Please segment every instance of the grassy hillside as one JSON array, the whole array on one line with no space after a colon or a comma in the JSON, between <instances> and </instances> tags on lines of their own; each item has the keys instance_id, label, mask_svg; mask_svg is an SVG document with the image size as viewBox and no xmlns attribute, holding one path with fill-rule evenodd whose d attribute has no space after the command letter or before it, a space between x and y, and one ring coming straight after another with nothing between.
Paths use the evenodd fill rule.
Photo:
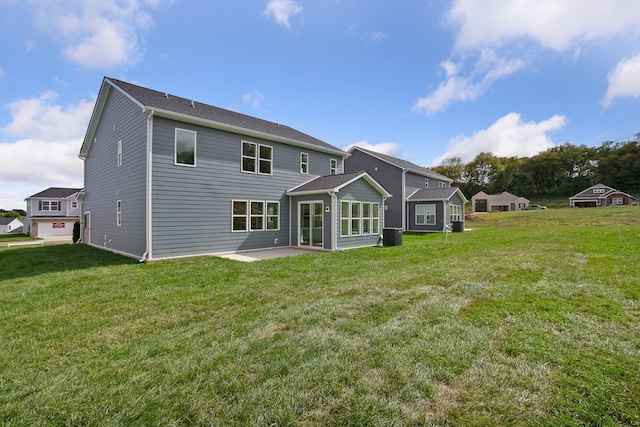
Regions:
<instances>
[{"instance_id":1,"label":"grassy hillside","mask_svg":"<svg viewBox=\"0 0 640 427\"><path fill-rule=\"evenodd\" d=\"M452 234L445 240L442 234L405 234L402 246L321 253L249 263L206 257L143 264L79 244L0 249L0 425L299 425L640 425L640 208L573 209L478 215L466 224L474 230Z\"/></svg>"}]
</instances>

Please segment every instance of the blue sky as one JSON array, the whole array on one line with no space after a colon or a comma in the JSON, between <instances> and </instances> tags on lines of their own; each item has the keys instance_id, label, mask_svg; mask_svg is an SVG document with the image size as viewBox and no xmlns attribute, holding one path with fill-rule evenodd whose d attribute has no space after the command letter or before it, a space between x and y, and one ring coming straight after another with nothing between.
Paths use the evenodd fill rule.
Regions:
<instances>
[{"instance_id":1,"label":"blue sky","mask_svg":"<svg viewBox=\"0 0 640 427\"><path fill-rule=\"evenodd\" d=\"M604 141L625 141L640 131L640 2L636 0L405 0L251 0L245 1L129 0L0 0L0 209L25 208L24 198L50 186L83 186L83 163L77 156L103 76L112 77L288 125L344 149L355 143L429 167L439 163L442 158L456 156L468 161L484 150L503 156L530 156L564 142L597 146Z\"/></svg>"}]
</instances>

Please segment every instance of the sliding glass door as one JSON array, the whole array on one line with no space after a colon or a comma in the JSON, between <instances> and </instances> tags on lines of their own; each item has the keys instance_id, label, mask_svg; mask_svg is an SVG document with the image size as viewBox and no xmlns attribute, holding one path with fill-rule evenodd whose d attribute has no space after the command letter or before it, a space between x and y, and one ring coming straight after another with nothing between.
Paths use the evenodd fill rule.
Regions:
<instances>
[{"instance_id":1,"label":"sliding glass door","mask_svg":"<svg viewBox=\"0 0 640 427\"><path fill-rule=\"evenodd\" d=\"M301 246L306 246L323 247L323 202L304 202L299 204L299 237L300 235L299 244Z\"/></svg>"}]
</instances>

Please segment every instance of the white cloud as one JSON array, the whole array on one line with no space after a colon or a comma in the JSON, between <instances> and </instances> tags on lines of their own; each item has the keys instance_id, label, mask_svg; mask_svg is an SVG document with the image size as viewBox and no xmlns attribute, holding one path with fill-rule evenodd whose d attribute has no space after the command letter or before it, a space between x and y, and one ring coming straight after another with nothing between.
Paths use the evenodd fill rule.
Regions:
<instances>
[{"instance_id":1,"label":"white cloud","mask_svg":"<svg viewBox=\"0 0 640 427\"><path fill-rule=\"evenodd\" d=\"M456 101L472 101L477 99L485 93L492 84L524 68L525 62L519 59L510 60L498 57L494 51L489 49L483 49L480 54L471 72L466 75L458 75L464 64L454 62L450 60L445 61L440 64L446 74L446 80L440 83L437 89L432 93L419 99L414 105L414 111L423 112L427 114L432 114L444 109Z\"/></svg>"},{"instance_id":2,"label":"white cloud","mask_svg":"<svg viewBox=\"0 0 640 427\"><path fill-rule=\"evenodd\" d=\"M640 2L633 0L517 0L485 0L480 2L476 0L456 0L447 17L448 23L458 28L456 48L465 49L499 45L505 41L515 38L528 38L536 41L545 47L558 51L564 51L576 43L604 37L609 37L630 29L633 30L640 22Z\"/></svg>"},{"instance_id":3,"label":"white cloud","mask_svg":"<svg viewBox=\"0 0 640 427\"><path fill-rule=\"evenodd\" d=\"M0 182L4 183L3 189L27 184L35 187L62 186L79 186L83 180L83 164L78 155L87 124L93 109L93 101L83 100L65 109L53 103L56 94L49 92L35 98L16 101L7 106L12 116L12 122L2 128L3 132L17 136L18 140L9 142L0 142ZM31 194L24 194L23 199Z\"/></svg>"},{"instance_id":4,"label":"white cloud","mask_svg":"<svg viewBox=\"0 0 640 427\"><path fill-rule=\"evenodd\" d=\"M504 157L530 157L555 146L548 134L563 127L567 121L563 115L556 115L540 122L523 122L519 113L509 113L499 119L488 128L476 132L471 136L459 135L449 141L446 153L439 158L434 160L433 164L439 164L443 159L453 157L460 157L464 163L470 161L481 152L490 152L497 156Z\"/></svg>"},{"instance_id":5,"label":"white cloud","mask_svg":"<svg viewBox=\"0 0 640 427\"><path fill-rule=\"evenodd\" d=\"M380 43L387 39L389 36L388 34L381 31L374 31L371 35L371 41L376 43Z\"/></svg>"},{"instance_id":6,"label":"white cloud","mask_svg":"<svg viewBox=\"0 0 640 427\"><path fill-rule=\"evenodd\" d=\"M390 142L376 144L372 144L365 140L352 144L351 144L343 148L344 151L348 151L351 147L356 146L376 152L392 156L395 155L399 152L400 148L398 144Z\"/></svg>"},{"instance_id":7,"label":"white cloud","mask_svg":"<svg viewBox=\"0 0 640 427\"><path fill-rule=\"evenodd\" d=\"M54 2L43 0L31 0L36 12L36 25L53 36L52 39L61 44L64 57L69 60L87 68L99 68L135 64L142 52L138 42L140 32L148 30L152 24L151 11L160 4L160 1L129 0L123 1L67 0L63 2ZM27 41L27 50L33 42Z\"/></svg>"},{"instance_id":8,"label":"white cloud","mask_svg":"<svg viewBox=\"0 0 640 427\"><path fill-rule=\"evenodd\" d=\"M288 29L291 29L290 18L303 12L303 8L295 0L270 0L263 12L264 15L274 17L278 23L284 26Z\"/></svg>"},{"instance_id":9,"label":"white cloud","mask_svg":"<svg viewBox=\"0 0 640 427\"><path fill-rule=\"evenodd\" d=\"M602 106L606 108L610 107L614 99L620 97L640 97L640 54L632 58L624 59L617 64L615 68L609 73L608 78L609 83L607 92L602 102Z\"/></svg>"},{"instance_id":10,"label":"white cloud","mask_svg":"<svg viewBox=\"0 0 640 427\"><path fill-rule=\"evenodd\" d=\"M245 104L249 104L253 109L257 108L261 105L264 100L264 95L257 91L253 91L249 93L248 93L243 96L243 101Z\"/></svg>"}]
</instances>

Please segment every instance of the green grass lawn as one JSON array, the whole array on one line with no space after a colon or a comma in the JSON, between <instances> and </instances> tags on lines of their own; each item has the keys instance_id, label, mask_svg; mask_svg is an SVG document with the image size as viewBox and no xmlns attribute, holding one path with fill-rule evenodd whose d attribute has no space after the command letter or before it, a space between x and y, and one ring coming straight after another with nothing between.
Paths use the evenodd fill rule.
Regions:
<instances>
[{"instance_id":1,"label":"green grass lawn","mask_svg":"<svg viewBox=\"0 0 640 427\"><path fill-rule=\"evenodd\" d=\"M144 264L82 245L0 248L0 425L214 425L218 426L429 425L640 425L640 208L558 209L479 215L466 223L472 231L451 234L445 242L442 234L404 234L402 246L360 249L243 263L211 256Z\"/></svg>"}]
</instances>

